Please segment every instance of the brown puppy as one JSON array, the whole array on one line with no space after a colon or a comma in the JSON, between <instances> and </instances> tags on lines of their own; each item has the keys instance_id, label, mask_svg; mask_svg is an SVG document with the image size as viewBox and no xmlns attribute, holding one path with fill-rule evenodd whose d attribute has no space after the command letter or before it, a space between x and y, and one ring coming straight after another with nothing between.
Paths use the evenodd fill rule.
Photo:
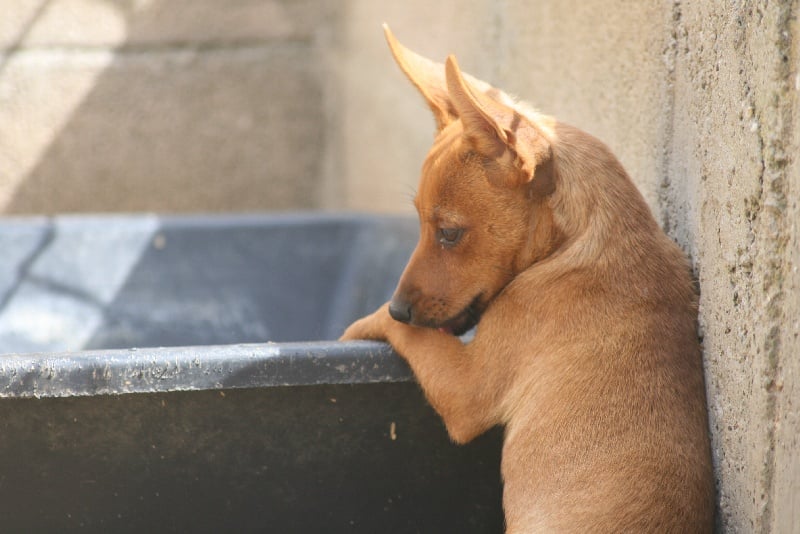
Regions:
<instances>
[{"instance_id":1,"label":"brown puppy","mask_svg":"<svg viewBox=\"0 0 800 534\"><path fill-rule=\"evenodd\" d=\"M408 361L431 404L442 417L454 442L465 443L496 424L506 425L502 465L507 532L547 532L710 532L713 525L713 485L702 361L696 331L697 306L688 264L683 254L659 228L639 192L608 148L592 136L517 104L500 91L461 72L452 55L443 67L402 48L386 27L390 49L401 68L426 99L438 124L438 134L424 164L416 202L422 234L391 302L349 327L342 339L385 339ZM479 322L474 340L464 344L457 336Z\"/></svg>"}]
</instances>

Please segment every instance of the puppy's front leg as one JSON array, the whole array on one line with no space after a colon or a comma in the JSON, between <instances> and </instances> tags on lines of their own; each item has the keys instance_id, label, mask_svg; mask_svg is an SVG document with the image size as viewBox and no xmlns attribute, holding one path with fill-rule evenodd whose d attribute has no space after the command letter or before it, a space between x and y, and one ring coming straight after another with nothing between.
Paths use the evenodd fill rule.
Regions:
<instances>
[{"instance_id":1,"label":"puppy's front leg","mask_svg":"<svg viewBox=\"0 0 800 534\"><path fill-rule=\"evenodd\" d=\"M458 443L465 443L498 423L497 400L489 391L486 374L470 350L470 345L464 345L458 338L434 329L411 326L391 319L387 303L374 313L355 322L346 330L340 340L369 339L387 341L403 357L408 361L428 400L443 419L451 439Z\"/></svg>"}]
</instances>

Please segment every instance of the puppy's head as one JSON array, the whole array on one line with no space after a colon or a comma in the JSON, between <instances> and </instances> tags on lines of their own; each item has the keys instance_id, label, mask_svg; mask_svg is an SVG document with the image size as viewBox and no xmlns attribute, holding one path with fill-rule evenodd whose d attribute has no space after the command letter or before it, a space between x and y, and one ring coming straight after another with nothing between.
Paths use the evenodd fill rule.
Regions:
<instances>
[{"instance_id":1,"label":"puppy's head","mask_svg":"<svg viewBox=\"0 0 800 534\"><path fill-rule=\"evenodd\" d=\"M500 91L461 72L453 55L443 65L432 62L404 48L385 26L387 39L394 56L403 71L425 98L436 119L438 133L424 164L415 203L420 219L420 240L400 280L390 306L390 313L397 320L419 326L437 328L457 336L474 326L487 306L519 272L551 252L559 239L548 201L555 182L547 119L538 124L516 110L510 98Z\"/></svg>"}]
</instances>

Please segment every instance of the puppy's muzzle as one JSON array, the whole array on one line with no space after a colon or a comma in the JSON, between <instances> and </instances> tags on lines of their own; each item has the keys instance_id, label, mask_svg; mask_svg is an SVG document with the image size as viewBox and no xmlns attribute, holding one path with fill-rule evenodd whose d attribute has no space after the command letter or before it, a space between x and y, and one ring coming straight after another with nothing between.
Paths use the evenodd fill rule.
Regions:
<instances>
[{"instance_id":1,"label":"puppy's muzzle","mask_svg":"<svg viewBox=\"0 0 800 534\"><path fill-rule=\"evenodd\" d=\"M412 308L411 304L401 299L395 298L390 302L389 309L390 316L395 320L407 324L411 322L412 312Z\"/></svg>"}]
</instances>

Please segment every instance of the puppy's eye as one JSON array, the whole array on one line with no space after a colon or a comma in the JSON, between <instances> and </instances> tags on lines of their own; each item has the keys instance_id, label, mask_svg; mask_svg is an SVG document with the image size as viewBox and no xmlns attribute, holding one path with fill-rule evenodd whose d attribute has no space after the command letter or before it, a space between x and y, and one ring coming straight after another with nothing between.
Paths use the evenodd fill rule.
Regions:
<instances>
[{"instance_id":1,"label":"puppy's eye","mask_svg":"<svg viewBox=\"0 0 800 534\"><path fill-rule=\"evenodd\" d=\"M438 240L441 245L449 247L455 246L460 240L463 234L463 229L459 228L440 228L437 233L438 233Z\"/></svg>"}]
</instances>

